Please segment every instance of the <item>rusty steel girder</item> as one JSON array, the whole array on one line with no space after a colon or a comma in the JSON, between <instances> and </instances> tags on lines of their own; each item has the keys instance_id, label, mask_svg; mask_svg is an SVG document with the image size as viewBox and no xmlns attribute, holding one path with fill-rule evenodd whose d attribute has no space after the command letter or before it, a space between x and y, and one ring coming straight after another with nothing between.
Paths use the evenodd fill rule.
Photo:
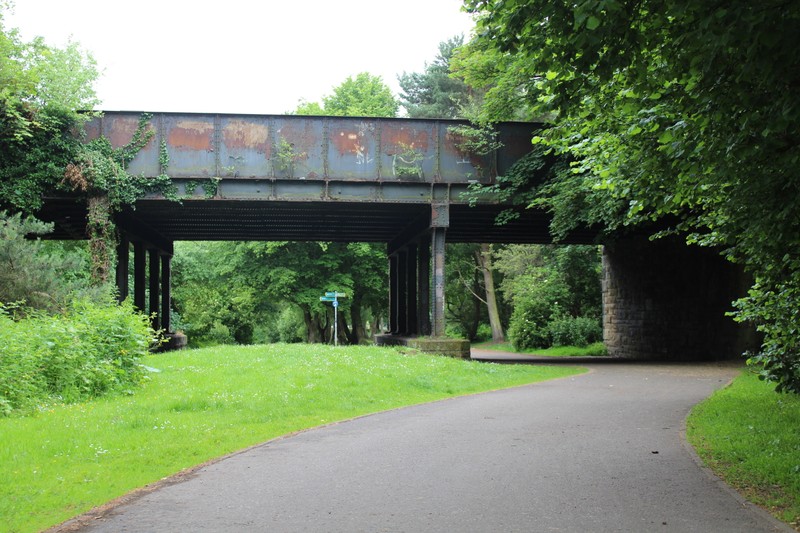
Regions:
<instances>
[{"instance_id":1,"label":"rusty steel girder","mask_svg":"<svg viewBox=\"0 0 800 533\"><path fill-rule=\"evenodd\" d=\"M201 179L211 178L361 181L400 183L490 183L530 150L530 138L540 124L508 122L497 124L498 139L503 146L485 155L471 153L465 149L464 139L452 128L465 125L463 121L439 120L298 116L155 113L148 123L155 135L130 164L129 171L136 175L156 176L165 172L173 178ZM129 143L143 114L135 112L106 112L86 125L88 140L105 135L116 148ZM166 148L169 159L168 169L163 168L159 158L162 145Z\"/></svg>"}]
</instances>

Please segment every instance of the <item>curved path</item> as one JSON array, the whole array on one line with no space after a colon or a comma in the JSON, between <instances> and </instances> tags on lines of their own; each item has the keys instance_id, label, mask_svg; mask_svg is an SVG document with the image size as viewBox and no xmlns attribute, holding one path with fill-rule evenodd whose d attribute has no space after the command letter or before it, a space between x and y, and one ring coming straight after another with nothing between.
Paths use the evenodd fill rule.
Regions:
<instances>
[{"instance_id":1,"label":"curved path","mask_svg":"<svg viewBox=\"0 0 800 533\"><path fill-rule=\"evenodd\" d=\"M737 372L736 367L720 365L593 364L589 374L538 384L454 399L377 414L271 441L210 465L90 519L82 531L101 532L267 531L390 532L743 532L793 531L742 500L698 465L682 436L683 423L690 407L727 383Z\"/></svg>"}]
</instances>

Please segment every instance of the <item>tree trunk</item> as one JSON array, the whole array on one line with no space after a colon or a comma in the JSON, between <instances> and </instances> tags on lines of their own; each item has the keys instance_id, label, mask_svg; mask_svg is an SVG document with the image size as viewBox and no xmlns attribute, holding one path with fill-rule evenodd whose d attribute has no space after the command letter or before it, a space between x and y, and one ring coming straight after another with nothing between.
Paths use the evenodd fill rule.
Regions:
<instances>
[{"instance_id":1,"label":"tree trunk","mask_svg":"<svg viewBox=\"0 0 800 533\"><path fill-rule=\"evenodd\" d=\"M372 309L372 317L373 319L371 323L371 330L370 332L372 336L374 336L382 332L381 329L382 313L380 310Z\"/></svg>"},{"instance_id":2,"label":"tree trunk","mask_svg":"<svg viewBox=\"0 0 800 533\"><path fill-rule=\"evenodd\" d=\"M357 341L353 339L355 327L354 326L353 331L350 330L347 323L346 316L344 312L338 312L338 340L339 344L357 344Z\"/></svg>"},{"instance_id":3,"label":"tree trunk","mask_svg":"<svg viewBox=\"0 0 800 533\"><path fill-rule=\"evenodd\" d=\"M367 337L365 324L362 318L361 309L361 303L360 298L354 298L350 310L352 329L353 327L350 339L351 344L360 344Z\"/></svg>"},{"instance_id":4,"label":"tree trunk","mask_svg":"<svg viewBox=\"0 0 800 533\"><path fill-rule=\"evenodd\" d=\"M501 322L496 298L496 294L493 274L492 257L492 245L483 243L481 246L478 256L478 263L483 273L486 296L487 309L489 317L493 342L504 342L505 338Z\"/></svg>"},{"instance_id":5,"label":"tree trunk","mask_svg":"<svg viewBox=\"0 0 800 533\"><path fill-rule=\"evenodd\" d=\"M306 328L306 338L308 343L318 343L322 342L322 338L320 334L319 324L317 320L315 320L309 308L301 306L304 321Z\"/></svg>"}]
</instances>

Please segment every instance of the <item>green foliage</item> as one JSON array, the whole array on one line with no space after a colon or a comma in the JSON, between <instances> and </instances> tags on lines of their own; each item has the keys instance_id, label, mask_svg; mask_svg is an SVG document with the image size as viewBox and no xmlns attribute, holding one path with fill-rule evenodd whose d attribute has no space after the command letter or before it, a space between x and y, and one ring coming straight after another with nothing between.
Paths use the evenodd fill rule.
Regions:
<instances>
[{"instance_id":1,"label":"green foliage","mask_svg":"<svg viewBox=\"0 0 800 533\"><path fill-rule=\"evenodd\" d=\"M590 344L584 347L568 346L564 346L552 347L544 349L538 348L530 348L518 351L510 343L499 343L489 342L478 345L473 345L473 348L484 350L522 353L530 355L550 357L586 357L607 356L608 354L604 344L598 341Z\"/></svg>"},{"instance_id":2,"label":"green foliage","mask_svg":"<svg viewBox=\"0 0 800 533\"><path fill-rule=\"evenodd\" d=\"M301 115L316 116L327 115L321 104L317 102L309 102L302 100L298 103L297 107L291 114Z\"/></svg>"},{"instance_id":3,"label":"green foliage","mask_svg":"<svg viewBox=\"0 0 800 533\"><path fill-rule=\"evenodd\" d=\"M516 351L528 348L543 348L551 345L550 326L551 321L565 312L563 306L569 295L569 289L561 280L543 278L535 276L526 276L524 281L530 284L530 289L516 295L514 302L515 306L510 321L508 334Z\"/></svg>"},{"instance_id":4,"label":"green foliage","mask_svg":"<svg viewBox=\"0 0 800 533\"><path fill-rule=\"evenodd\" d=\"M656 220L689 234L689 242L720 247L729 259L745 264L756 280L756 293L738 302L738 318L754 321L765 334L761 357L752 358L783 391L800 389L799 352L791 341L798 319L770 295L793 294L800 285L800 180L796 171L800 158L800 104L794 89L800 79L800 57L795 52L800 44L800 4L778 1L713 3L684 0L563 3L557 0L468 0L465 5L479 16L479 36L470 48L484 54L468 72L478 74L494 60L501 68L489 68L484 76L497 86L507 86L539 116L551 117L552 125L535 140L572 162L572 174L562 173L562 184L551 184L540 205L554 210L560 234L579 224L594 223L614 227ZM578 191L580 214L569 200Z\"/></svg>"},{"instance_id":5,"label":"green foliage","mask_svg":"<svg viewBox=\"0 0 800 533\"><path fill-rule=\"evenodd\" d=\"M739 310L736 316L737 320L755 323L757 330L765 336L759 353L751 355L748 363L752 365L762 380L776 381L776 391L800 394L800 328L800 286L788 281L773 287L764 287L759 281L751 288L747 297L735 303Z\"/></svg>"},{"instance_id":6,"label":"green foliage","mask_svg":"<svg viewBox=\"0 0 800 533\"><path fill-rule=\"evenodd\" d=\"M144 112L139 118L139 122L130 142L122 147L114 148L106 137L100 137L82 146L75 156L75 162L66 168L65 183L72 189L94 195L107 196L111 210L117 210L124 205L132 205L140 198L151 192L158 192L168 199L178 200L177 190L169 177L165 174L154 177L128 175L127 166L136 156L154 137L155 131L150 123L152 115ZM160 155L161 168L165 171L169 163L166 147L162 145Z\"/></svg>"},{"instance_id":7,"label":"green foliage","mask_svg":"<svg viewBox=\"0 0 800 533\"><path fill-rule=\"evenodd\" d=\"M398 76L399 84L403 93L399 97L402 105L410 118L458 118L461 114L461 109L467 102L469 98L469 88L463 81L450 75L450 65L452 57L463 44L463 36L456 36L439 44L439 51L433 62L425 65L424 73L404 73Z\"/></svg>"},{"instance_id":8,"label":"green foliage","mask_svg":"<svg viewBox=\"0 0 800 533\"><path fill-rule=\"evenodd\" d=\"M36 112L37 121L27 125L24 136L19 139L13 137L11 131L0 132L0 205L13 210L31 213L41 207L44 193L54 188L63 177L65 167L74 160L74 156L79 149L79 140L74 136L73 129L79 126L79 120L75 115L56 109L46 108ZM0 110L0 129L4 128L2 122L2 110Z\"/></svg>"},{"instance_id":9,"label":"green foliage","mask_svg":"<svg viewBox=\"0 0 800 533\"><path fill-rule=\"evenodd\" d=\"M256 291L239 276L234 266L237 260L235 243L216 242L202 243L187 242L176 245L173 263L173 302L183 322L182 326L192 346L239 343L246 344L252 342L256 325L264 319L258 308L259 304Z\"/></svg>"},{"instance_id":10,"label":"green foliage","mask_svg":"<svg viewBox=\"0 0 800 533\"><path fill-rule=\"evenodd\" d=\"M559 316L550 321L548 325L548 335L550 340L550 344L555 347L562 346L568 346L585 347L591 344L602 340L602 328L597 318L582 316L575 317L571 316Z\"/></svg>"},{"instance_id":11,"label":"green foliage","mask_svg":"<svg viewBox=\"0 0 800 533\"><path fill-rule=\"evenodd\" d=\"M14 412L29 412L51 403L74 402L103 395L111 391L125 390L140 383L143 377L143 371L137 360L147 353L154 339L147 317L135 312L130 303L118 305L110 302L102 305L83 300L76 300L64 315L47 315L34 313L24 318L16 318L14 307L0 305L0 414L8 415Z\"/></svg>"},{"instance_id":12,"label":"green foliage","mask_svg":"<svg viewBox=\"0 0 800 533\"><path fill-rule=\"evenodd\" d=\"M3 12L8 8L4 3L0 8L0 143L23 142L43 129L51 128L50 118L66 113L77 119L75 109L91 110L98 101L92 87L99 74L94 59L79 48L76 43L70 42L64 50L46 45L42 38L37 38L30 42L22 42L17 29L7 29L3 23Z\"/></svg>"},{"instance_id":13,"label":"green foliage","mask_svg":"<svg viewBox=\"0 0 800 533\"><path fill-rule=\"evenodd\" d=\"M320 342L331 339L332 313L330 306L320 302L318 297L333 289L348 293L348 298L341 301L340 313L345 327L341 328L344 342L358 343L367 338L367 319L379 319L388 304L385 284L387 264L385 253L377 246L365 243L244 242L240 243L179 243L173 262L174 285L173 301L184 322L184 328L193 344L234 343L249 343L255 340L296 342L298 322L304 329L303 339L312 342Z\"/></svg>"},{"instance_id":14,"label":"green foliage","mask_svg":"<svg viewBox=\"0 0 800 533\"><path fill-rule=\"evenodd\" d=\"M399 108L399 104L388 87L379 76L374 76L363 71L354 77L350 76L333 90L332 94L323 97L323 105L301 101L294 113L300 115L362 116L367 117L396 117Z\"/></svg>"},{"instance_id":15,"label":"green foliage","mask_svg":"<svg viewBox=\"0 0 800 533\"><path fill-rule=\"evenodd\" d=\"M94 60L74 43L70 43L63 49L47 46L40 37L28 43L22 41L17 30L4 28L1 12L7 7L3 4L0 8L0 205L31 213L40 206L42 192L57 184L79 144L73 133L87 117L77 114L78 109L91 110L97 102L92 85L98 76Z\"/></svg>"},{"instance_id":16,"label":"green foliage","mask_svg":"<svg viewBox=\"0 0 800 533\"><path fill-rule=\"evenodd\" d=\"M598 248L591 246L546 246L512 245L498 251L495 266L504 276L499 288L514 305L508 332L515 349L541 348L553 345L572 345L583 346L602 338L599 321L601 315L600 260Z\"/></svg>"},{"instance_id":17,"label":"green foliage","mask_svg":"<svg viewBox=\"0 0 800 533\"><path fill-rule=\"evenodd\" d=\"M307 155L304 153L298 153L295 149L294 145L282 137L281 137L278 144L277 151L272 159L273 171L276 176L287 177L294 177L294 173L295 163Z\"/></svg>"},{"instance_id":18,"label":"green foliage","mask_svg":"<svg viewBox=\"0 0 800 533\"><path fill-rule=\"evenodd\" d=\"M295 306L287 306L270 315L269 314L267 323L257 325L254 334L254 343L260 344L277 343L296 343L303 342L306 338L306 330L301 310Z\"/></svg>"},{"instance_id":19,"label":"green foliage","mask_svg":"<svg viewBox=\"0 0 800 533\"><path fill-rule=\"evenodd\" d=\"M530 77L523 58L519 58L512 54L496 50L491 45L478 38L457 49L450 61L452 75L465 81L473 98L464 110L464 114L477 123L488 123L513 120L528 121L542 119L535 112L529 98L536 79Z\"/></svg>"},{"instance_id":20,"label":"green foliage","mask_svg":"<svg viewBox=\"0 0 800 533\"><path fill-rule=\"evenodd\" d=\"M84 271L86 259L84 254L63 247L59 249L52 243L46 243L25 237L43 235L51 231L52 226L29 217L23 218L20 214L12 215L0 211L0 302L18 302L26 308L55 312L65 309L69 300L76 294L89 295L88 280L77 273Z\"/></svg>"},{"instance_id":21,"label":"green foliage","mask_svg":"<svg viewBox=\"0 0 800 533\"><path fill-rule=\"evenodd\" d=\"M447 274L445 290L446 296L446 314L448 335L457 338L464 338L472 341L477 339L480 325L488 321L487 311L483 300L485 293L484 279L476 263L476 255L480 250L480 244L451 243L447 245L445 257Z\"/></svg>"}]
</instances>

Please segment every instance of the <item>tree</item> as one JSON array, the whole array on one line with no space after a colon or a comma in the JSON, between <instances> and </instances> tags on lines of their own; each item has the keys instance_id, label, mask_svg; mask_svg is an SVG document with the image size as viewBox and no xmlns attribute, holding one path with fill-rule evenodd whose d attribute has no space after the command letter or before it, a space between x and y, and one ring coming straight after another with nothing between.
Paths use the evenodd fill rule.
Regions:
<instances>
[{"instance_id":1,"label":"tree","mask_svg":"<svg viewBox=\"0 0 800 533\"><path fill-rule=\"evenodd\" d=\"M173 289L172 300L176 312L175 321L186 333L190 343L194 345L239 343L245 345L258 340L255 335L257 326L268 320L269 315L277 312L277 306L270 306L270 299L257 290L236 267L239 259L235 243L223 242L182 242L176 244L172 265Z\"/></svg>"},{"instance_id":2,"label":"tree","mask_svg":"<svg viewBox=\"0 0 800 533\"><path fill-rule=\"evenodd\" d=\"M467 0L466 6L479 16L479 48L512 58L519 70L512 75L528 79L526 99L541 114L553 117L552 125L534 141L573 160L570 176L562 175L559 181L576 180L583 195L598 194L608 209L571 219L619 226L657 219L664 225L674 218L673 230L688 232L688 242L719 247L728 258L746 266L756 279L748 297L737 302L737 319L752 321L765 336L760 354L750 360L761 367L762 377L777 382L778 391L800 392L800 338L796 334L800 294L800 179L797 172L800 155L800 99L796 98L800 79L799 33L800 3L780 1L711 3L686 0L613 0L602 2L569 3L556 0ZM553 181L540 203L556 211L556 231L563 234L574 222L560 214L568 189Z\"/></svg>"},{"instance_id":3,"label":"tree","mask_svg":"<svg viewBox=\"0 0 800 533\"><path fill-rule=\"evenodd\" d=\"M508 245L497 251L496 267L504 276L500 288L505 297L515 305L510 321L509 334L512 342L518 349L556 345L584 345L602 338L601 325L600 259L598 247L589 246L574 246Z\"/></svg>"},{"instance_id":4,"label":"tree","mask_svg":"<svg viewBox=\"0 0 800 533\"><path fill-rule=\"evenodd\" d=\"M98 103L93 88L98 72L93 58L71 42L63 49L47 46L40 37L28 43L22 41L17 30L5 28L3 24L3 9L0 5L0 205L30 213L41 205L42 191L53 187L62 179L65 167L81 147L73 132L86 118L77 111L91 109Z\"/></svg>"},{"instance_id":5,"label":"tree","mask_svg":"<svg viewBox=\"0 0 800 533\"><path fill-rule=\"evenodd\" d=\"M457 49L463 45L463 36L456 36L439 44L439 52L433 62L425 65L424 73L403 73L397 77L402 91L400 101L410 118L459 118L462 114L462 106L466 105L470 96L469 87L460 79L451 76L450 69L450 62Z\"/></svg>"},{"instance_id":6,"label":"tree","mask_svg":"<svg viewBox=\"0 0 800 533\"><path fill-rule=\"evenodd\" d=\"M505 338L498 305L494 280L494 270L492 262L493 248L491 244L480 244L480 249L475 253L477 263L483 275L486 298L484 303L486 304L492 336L493 342L504 342Z\"/></svg>"},{"instance_id":7,"label":"tree","mask_svg":"<svg viewBox=\"0 0 800 533\"><path fill-rule=\"evenodd\" d=\"M315 102L301 101L293 114L306 115L356 116L375 117L396 117L399 108L399 104L393 95L390 88L382 81L381 77L362 72L354 76L350 76L339 85L334 88L332 93L323 97L321 105Z\"/></svg>"},{"instance_id":8,"label":"tree","mask_svg":"<svg viewBox=\"0 0 800 533\"><path fill-rule=\"evenodd\" d=\"M480 254L480 245L468 243L449 243L446 249L446 314L450 332L466 338L472 341L479 339L479 326L487 320L484 278L475 258Z\"/></svg>"},{"instance_id":9,"label":"tree","mask_svg":"<svg viewBox=\"0 0 800 533\"><path fill-rule=\"evenodd\" d=\"M52 231L52 225L41 222L31 217L22 217L19 213L12 215L0 211L0 304L14 303L29 309L57 312L67 309L69 299L76 296L93 296L88 289L88 280L80 275L85 263L84 258L80 252L57 247L39 240L30 239L25 236L42 236Z\"/></svg>"}]
</instances>

